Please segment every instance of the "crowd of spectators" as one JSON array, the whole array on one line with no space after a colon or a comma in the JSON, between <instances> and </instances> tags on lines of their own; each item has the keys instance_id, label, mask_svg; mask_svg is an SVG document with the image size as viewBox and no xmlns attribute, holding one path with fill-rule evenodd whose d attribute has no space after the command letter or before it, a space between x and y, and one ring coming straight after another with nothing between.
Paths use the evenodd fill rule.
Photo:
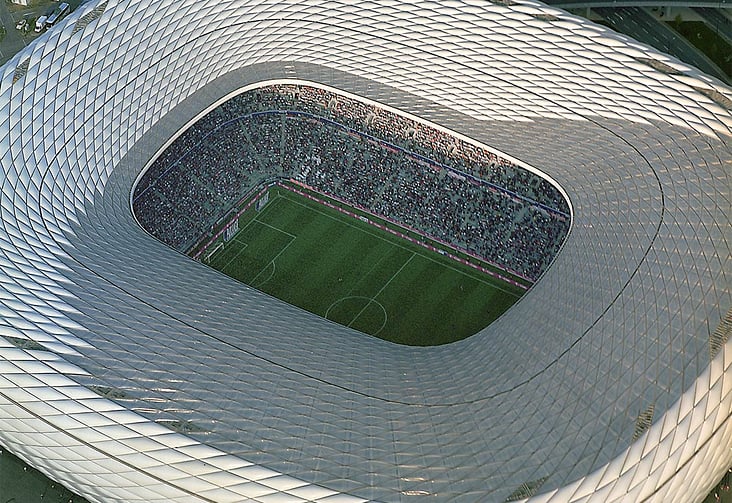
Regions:
<instances>
[{"instance_id":1,"label":"crowd of spectators","mask_svg":"<svg viewBox=\"0 0 732 503\"><path fill-rule=\"evenodd\" d=\"M178 137L154 162L137 184L133 198L133 211L142 226L162 241L184 252L199 240L248 193L272 179L294 179L322 192L468 251L531 280L537 279L556 254L570 225L566 200L551 183L479 146L412 119L373 105L319 88L299 85L275 85L240 94L216 108Z\"/></svg>"}]
</instances>

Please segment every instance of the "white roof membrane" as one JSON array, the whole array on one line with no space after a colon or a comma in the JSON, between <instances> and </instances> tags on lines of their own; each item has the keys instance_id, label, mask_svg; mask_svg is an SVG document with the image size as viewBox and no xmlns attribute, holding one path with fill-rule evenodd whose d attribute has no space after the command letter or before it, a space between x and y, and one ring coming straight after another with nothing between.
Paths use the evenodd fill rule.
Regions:
<instances>
[{"instance_id":1,"label":"white roof membrane","mask_svg":"<svg viewBox=\"0 0 732 503\"><path fill-rule=\"evenodd\" d=\"M405 2L165 0L151 3L110 1L86 3L4 66L0 83L0 163L0 444L91 501L405 501L424 494L441 501L700 501L732 463L731 389L732 157L732 89L678 61L538 2ZM432 349L398 346L325 321L233 281L155 241L135 223L128 203L137 175L164 143L202 110L239 88L271 79L298 79L327 85L441 125L505 153L546 173L566 191L573 209L573 227L559 255L540 281L495 323L466 340Z\"/></svg>"}]
</instances>

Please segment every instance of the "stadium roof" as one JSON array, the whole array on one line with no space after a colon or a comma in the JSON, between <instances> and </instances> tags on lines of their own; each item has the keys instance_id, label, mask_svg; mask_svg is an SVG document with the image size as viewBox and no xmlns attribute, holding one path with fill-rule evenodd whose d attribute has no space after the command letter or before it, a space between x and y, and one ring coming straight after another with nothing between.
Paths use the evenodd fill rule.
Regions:
<instances>
[{"instance_id":1,"label":"stadium roof","mask_svg":"<svg viewBox=\"0 0 732 503\"><path fill-rule=\"evenodd\" d=\"M554 8L530 1L314 1L169 0L133 3L89 1L4 66L0 82L2 181L0 202L0 444L80 494L94 501L403 501L428 494L442 501L681 501L700 500L732 463L731 229L732 89L669 57ZM469 136L541 170L562 186L573 205L573 225L564 247L542 279L498 321L465 341L429 348L399 346L349 330L265 296L167 248L137 227L129 207L130 190L139 172L182 126L241 87L278 79L308 80L374 100Z\"/></svg>"}]
</instances>

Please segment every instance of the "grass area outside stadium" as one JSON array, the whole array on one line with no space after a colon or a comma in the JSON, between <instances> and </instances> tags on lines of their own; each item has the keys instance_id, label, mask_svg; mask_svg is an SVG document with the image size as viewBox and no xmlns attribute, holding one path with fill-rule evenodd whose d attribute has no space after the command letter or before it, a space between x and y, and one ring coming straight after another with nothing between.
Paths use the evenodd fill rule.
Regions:
<instances>
[{"instance_id":1,"label":"grass area outside stadium","mask_svg":"<svg viewBox=\"0 0 732 503\"><path fill-rule=\"evenodd\" d=\"M34 468L28 465L8 451L0 446L0 503L88 503L86 499L76 495L60 484L53 481Z\"/></svg>"}]
</instances>

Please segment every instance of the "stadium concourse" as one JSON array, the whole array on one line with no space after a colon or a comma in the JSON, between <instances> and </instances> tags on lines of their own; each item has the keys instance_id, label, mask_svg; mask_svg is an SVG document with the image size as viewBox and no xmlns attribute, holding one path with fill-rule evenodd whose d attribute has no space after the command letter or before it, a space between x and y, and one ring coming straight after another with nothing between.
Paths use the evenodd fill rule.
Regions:
<instances>
[{"instance_id":1,"label":"stadium concourse","mask_svg":"<svg viewBox=\"0 0 732 503\"><path fill-rule=\"evenodd\" d=\"M423 498L438 501L700 501L732 464L731 220L732 90L714 79L634 41L535 1L409 2L161 0L157 2L89 1L3 66L0 83L2 180L0 207L0 445L91 501L405 501ZM488 149L547 179L567 200L572 223L560 250L529 291L493 324L461 342L428 348L400 346L336 325L248 288L159 242L139 226L131 211L133 187L146 167L190 125L231 97L264 85L309 83L416 120Z\"/></svg>"}]
</instances>

